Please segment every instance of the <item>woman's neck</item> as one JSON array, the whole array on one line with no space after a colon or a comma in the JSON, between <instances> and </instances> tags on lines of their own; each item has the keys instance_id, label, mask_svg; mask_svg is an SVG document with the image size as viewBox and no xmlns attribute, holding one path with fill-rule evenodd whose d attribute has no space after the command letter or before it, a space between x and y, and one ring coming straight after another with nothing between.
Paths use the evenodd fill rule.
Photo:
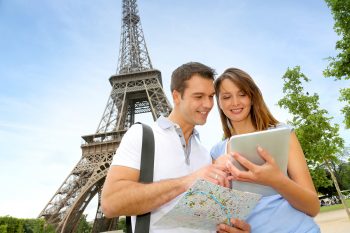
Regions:
<instances>
[{"instance_id":1,"label":"woman's neck","mask_svg":"<svg viewBox=\"0 0 350 233\"><path fill-rule=\"evenodd\" d=\"M256 131L256 129L253 125L250 119L246 121L236 122L232 123L231 121L231 124L233 128L234 134L244 134L254 132Z\"/></svg>"}]
</instances>

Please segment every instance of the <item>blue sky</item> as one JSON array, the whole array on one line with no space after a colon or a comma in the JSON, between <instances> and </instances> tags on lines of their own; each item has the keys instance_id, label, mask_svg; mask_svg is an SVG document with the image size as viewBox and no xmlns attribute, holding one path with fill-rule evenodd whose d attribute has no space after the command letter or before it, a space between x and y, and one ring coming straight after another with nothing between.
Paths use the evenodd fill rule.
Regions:
<instances>
[{"instance_id":1,"label":"blue sky","mask_svg":"<svg viewBox=\"0 0 350 233\"><path fill-rule=\"evenodd\" d=\"M116 73L119 49L121 22L121 1L103 0L97 2L88 0L40 0L18 0L0 1L0 177L1 181L0 202L0 216L8 214L17 217L36 218L81 157L81 136L95 132L101 117L111 89L108 78ZM322 73L328 63L324 58L336 55L335 43L338 38L333 29L333 20L329 10L323 0L288 0L284 1L234 0L176 0L139 0L138 5L147 46L154 67L162 72L164 89L170 101L169 78L172 71L178 66L189 61L198 61L214 67L219 74L229 67L238 67L250 73L260 87L267 103L275 116L281 121L287 121L290 117L285 110L280 109L275 105L283 95L282 91L283 83L281 78L288 67L301 66L301 71L313 81L304 87L310 93L319 93L321 104L341 127L341 135L349 146L350 132L343 129L343 117L340 113L339 88L349 86L349 82L323 78ZM202 142L209 148L220 139L222 134L216 108L214 108L205 126L199 127ZM93 203L88 209L93 212Z\"/></svg>"}]
</instances>

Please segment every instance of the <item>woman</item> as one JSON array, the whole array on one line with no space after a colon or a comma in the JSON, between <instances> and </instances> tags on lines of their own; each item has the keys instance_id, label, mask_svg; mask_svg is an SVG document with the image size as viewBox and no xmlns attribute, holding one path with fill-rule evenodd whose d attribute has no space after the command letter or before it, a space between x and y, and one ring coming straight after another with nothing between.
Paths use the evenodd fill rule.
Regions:
<instances>
[{"instance_id":1,"label":"woman","mask_svg":"<svg viewBox=\"0 0 350 233\"><path fill-rule=\"evenodd\" d=\"M232 135L248 133L287 126L278 122L269 111L264 101L260 90L249 75L245 72L236 68L229 68L220 76L216 80L214 84L225 139L212 148L211 154L216 163L226 165L228 170L231 174L231 179L239 181L256 183L269 186L276 190L278 194L269 196L264 196L246 220L251 226L252 232L320 232L312 217L317 215L320 207L318 197L309 172L302 149L294 132L291 129L288 164L288 176L284 175L268 152L259 147L257 152L267 162L260 166L253 164L237 153L226 154L227 142ZM231 164L231 156L249 170L241 171Z\"/></svg>"}]
</instances>

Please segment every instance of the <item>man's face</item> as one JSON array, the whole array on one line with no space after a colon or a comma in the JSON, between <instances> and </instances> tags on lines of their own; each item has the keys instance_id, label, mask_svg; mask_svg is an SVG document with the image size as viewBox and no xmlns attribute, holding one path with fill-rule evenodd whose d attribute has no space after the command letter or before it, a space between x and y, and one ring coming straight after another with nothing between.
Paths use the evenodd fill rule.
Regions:
<instances>
[{"instance_id":1,"label":"man's face","mask_svg":"<svg viewBox=\"0 0 350 233\"><path fill-rule=\"evenodd\" d=\"M190 79L186 81L187 86L184 91L182 98L180 94L177 91L177 98L175 98L175 102L178 106L181 117L184 121L185 124L196 125L201 125L205 124L208 115L213 106L214 102L213 100L215 93L213 82L213 80L204 78L199 75L193 75Z\"/></svg>"}]
</instances>

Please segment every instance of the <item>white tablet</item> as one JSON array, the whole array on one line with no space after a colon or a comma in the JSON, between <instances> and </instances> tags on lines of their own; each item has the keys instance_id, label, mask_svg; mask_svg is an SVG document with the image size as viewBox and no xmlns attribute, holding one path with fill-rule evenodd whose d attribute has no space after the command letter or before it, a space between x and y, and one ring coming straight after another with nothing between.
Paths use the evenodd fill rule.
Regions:
<instances>
[{"instance_id":1,"label":"white tablet","mask_svg":"<svg viewBox=\"0 0 350 233\"><path fill-rule=\"evenodd\" d=\"M250 161L255 164L260 165L264 164L265 162L260 156L257 151L257 147L258 145L265 149L275 160L277 164L283 173L287 175L287 171L289 148L289 144L291 129L286 127L282 127L280 128L272 129L268 130L245 134L235 135L230 138L228 147L228 151L237 152L246 158ZM269 187L253 183L233 181L232 184L232 188L243 191L258 193L264 196L272 195L277 193L275 190ZM240 170L247 170L243 167L237 161L233 160L233 164Z\"/></svg>"}]
</instances>

